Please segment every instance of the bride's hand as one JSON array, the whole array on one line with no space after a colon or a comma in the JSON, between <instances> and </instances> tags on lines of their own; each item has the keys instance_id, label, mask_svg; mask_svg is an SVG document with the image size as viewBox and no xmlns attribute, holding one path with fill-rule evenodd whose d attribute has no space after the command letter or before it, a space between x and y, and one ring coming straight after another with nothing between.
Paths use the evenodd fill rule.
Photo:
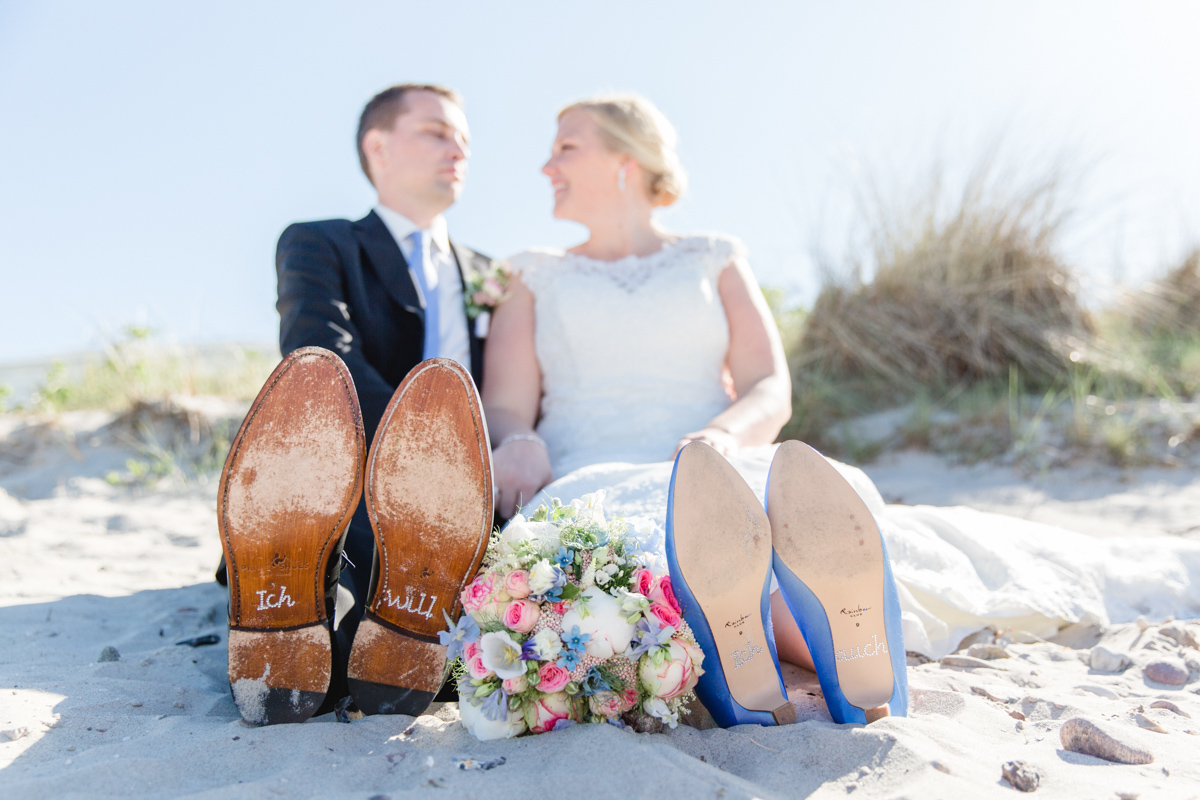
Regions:
<instances>
[{"instance_id":1,"label":"bride's hand","mask_svg":"<svg viewBox=\"0 0 1200 800\"><path fill-rule=\"evenodd\" d=\"M540 442L523 439L518 439L503 445L493 452L493 464L498 494L496 510L502 519L508 519L517 513L522 505L530 501L540 489L554 480L547 451Z\"/></svg>"},{"instance_id":2,"label":"bride's hand","mask_svg":"<svg viewBox=\"0 0 1200 800\"><path fill-rule=\"evenodd\" d=\"M738 450L738 444L734 436L728 432L718 428L709 427L699 431L687 434L680 439L672 457L678 454L681 449L692 442L698 441L709 445L723 456L730 456Z\"/></svg>"}]
</instances>

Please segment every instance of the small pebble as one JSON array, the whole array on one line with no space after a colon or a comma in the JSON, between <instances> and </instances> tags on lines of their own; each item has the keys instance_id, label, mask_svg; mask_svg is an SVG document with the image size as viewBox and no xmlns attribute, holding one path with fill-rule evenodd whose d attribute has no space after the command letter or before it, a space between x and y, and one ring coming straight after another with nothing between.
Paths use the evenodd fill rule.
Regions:
<instances>
[{"instance_id":1,"label":"small pebble","mask_svg":"<svg viewBox=\"0 0 1200 800\"><path fill-rule=\"evenodd\" d=\"M135 701L131 703L132 707L141 707L143 706L142 702L138 701Z\"/></svg>"},{"instance_id":2,"label":"small pebble","mask_svg":"<svg viewBox=\"0 0 1200 800\"><path fill-rule=\"evenodd\" d=\"M1189 671L1184 663L1177 659L1160 659L1146 664L1143 669L1143 673L1148 680L1165 685L1180 686L1186 684L1189 678Z\"/></svg>"},{"instance_id":3,"label":"small pebble","mask_svg":"<svg viewBox=\"0 0 1200 800\"><path fill-rule=\"evenodd\" d=\"M993 644L978 643L970 646L967 650L966 656L977 658L984 660L994 660L1011 658L1011 656L1003 647Z\"/></svg>"},{"instance_id":4,"label":"small pebble","mask_svg":"<svg viewBox=\"0 0 1200 800\"><path fill-rule=\"evenodd\" d=\"M1118 673L1131 666L1132 661L1125 653L1118 653L1101 646L1092 648L1089 658L1089 666L1097 672Z\"/></svg>"},{"instance_id":5,"label":"small pebble","mask_svg":"<svg viewBox=\"0 0 1200 800\"><path fill-rule=\"evenodd\" d=\"M115 662L120 660L120 653L114 646L105 646L99 655L98 662Z\"/></svg>"},{"instance_id":6,"label":"small pebble","mask_svg":"<svg viewBox=\"0 0 1200 800\"><path fill-rule=\"evenodd\" d=\"M997 668L988 662L981 659L969 656L953 655L948 655L940 659L940 663L945 666L964 668L983 668L994 669Z\"/></svg>"},{"instance_id":7,"label":"small pebble","mask_svg":"<svg viewBox=\"0 0 1200 800\"><path fill-rule=\"evenodd\" d=\"M1159 628L1158 633L1171 639L1178 643L1180 646L1200 649L1200 644L1192 632L1182 625L1177 623L1172 623Z\"/></svg>"},{"instance_id":8,"label":"small pebble","mask_svg":"<svg viewBox=\"0 0 1200 800\"><path fill-rule=\"evenodd\" d=\"M1165 734L1169 731L1160 725L1160 724L1141 713L1134 713L1134 721L1142 728L1155 732Z\"/></svg>"},{"instance_id":9,"label":"small pebble","mask_svg":"<svg viewBox=\"0 0 1200 800\"><path fill-rule=\"evenodd\" d=\"M947 774L951 774L950 769L939 761L932 761L931 766L935 769L943 773Z\"/></svg>"},{"instance_id":10,"label":"small pebble","mask_svg":"<svg viewBox=\"0 0 1200 800\"><path fill-rule=\"evenodd\" d=\"M1065 749L1103 759L1114 763L1135 764L1145 764L1153 762L1153 756L1148 750L1126 743L1108 726L1082 717L1072 717L1064 722L1060 729L1060 739Z\"/></svg>"},{"instance_id":11,"label":"small pebble","mask_svg":"<svg viewBox=\"0 0 1200 800\"><path fill-rule=\"evenodd\" d=\"M1075 687L1076 689L1105 697L1109 699L1119 699L1120 695L1112 689L1106 686L1091 684L1083 684Z\"/></svg>"},{"instance_id":12,"label":"small pebble","mask_svg":"<svg viewBox=\"0 0 1200 800\"><path fill-rule=\"evenodd\" d=\"M1002 778L1006 780L1016 789L1023 792L1032 792L1036 790L1040 782L1040 774L1033 767L1022 761L1009 761L1002 766Z\"/></svg>"},{"instance_id":13,"label":"small pebble","mask_svg":"<svg viewBox=\"0 0 1200 800\"><path fill-rule=\"evenodd\" d=\"M1009 713L1009 716L1019 721L1025 721L1026 717L1022 712L1014 710Z\"/></svg>"},{"instance_id":14,"label":"small pebble","mask_svg":"<svg viewBox=\"0 0 1200 800\"><path fill-rule=\"evenodd\" d=\"M1139 615L1136 620L1135 623L1139 630L1144 631L1153 626L1145 616Z\"/></svg>"},{"instance_id":15,"label":"small pebble","mask_svg":"<svg viewBox=\"0 0 1200 800\"><path fill-rule=\"evenodd\" d=\"M1159 700L1152 703L1150 707L1155 708L1168 710L1174 713L1190 719L1191 715L1184 711L1173 702L1165 700Z\"/></svg>"}]
</instances>

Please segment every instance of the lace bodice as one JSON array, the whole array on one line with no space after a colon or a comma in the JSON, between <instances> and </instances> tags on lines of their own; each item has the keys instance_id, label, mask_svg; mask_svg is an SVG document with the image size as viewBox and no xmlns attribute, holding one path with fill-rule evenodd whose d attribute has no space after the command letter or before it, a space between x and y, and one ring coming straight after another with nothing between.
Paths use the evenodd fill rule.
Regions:
<instances>
[{"instance_id":1,"label":"lace bodice","mask_svg":"<svg viewBox=\"0 0 1200 800\"><path fill-rule=\"evenodd\" d=\"M744 254L740 242L717 234L683 237L654 254L607 262L553 250L530 250L513 257L509 262L535 298L535 346L542 374L541 418L537 430L547 443L555 476L562 476L580 467L601 463L649 463L670 459L680 436L703 427L731 403L721 381L729 340L728 324L717 286L720 273Z\"/></svg>"}]
</instances>

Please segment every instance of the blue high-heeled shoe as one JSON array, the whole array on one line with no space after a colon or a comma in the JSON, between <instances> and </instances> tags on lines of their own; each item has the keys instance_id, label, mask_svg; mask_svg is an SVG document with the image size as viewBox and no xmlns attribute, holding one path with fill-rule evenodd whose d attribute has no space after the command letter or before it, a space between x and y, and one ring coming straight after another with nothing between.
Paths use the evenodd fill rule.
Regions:
<instances>
[{"instance_id":1,"label":"blue high-heeled shoe","mask_svg":"<svg viewBox=\"0 0 1200 800\"><path fill-rule=\"evenodd\" d=\"M885 544L869 509L845 479L817 451L799 441L787 441L778 448L769 472L765 501L774 546L773 565L781 591L807 642L831 716L838 723L867 723L888 715L907 716L908 696L905 653L898 596Z\"/></svg>"},{"instance_id":2,"label":"blue high-heeled shoe","mask_svg":"<svg viewBox=\"0 0 1200 800\"><path fill-rule=\"evenodd\" d=\"M673 589L706 660L695 693L721 727L745 724L775 725L796 722L796 711L788 698L781 674L771 626L769 597L771 556L770 524L757 498L734 468L710 446L695 442L682 449L676 459L669 488L666 524L666 552Z\"/></svg>"}]
</instances>

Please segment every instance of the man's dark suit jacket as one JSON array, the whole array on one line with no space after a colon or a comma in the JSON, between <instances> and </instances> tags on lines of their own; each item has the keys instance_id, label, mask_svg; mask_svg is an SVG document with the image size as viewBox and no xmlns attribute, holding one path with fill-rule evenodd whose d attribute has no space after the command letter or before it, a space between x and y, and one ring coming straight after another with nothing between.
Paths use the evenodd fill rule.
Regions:
<instances>
[{"instance_id":1,"label":"man's dark suit jacket","mask_svg":"<svg viewBox=\"0 0 1200 800\"><path fill-rule=\"evenodd\" d=\"M291 224L280 237L276 256L281 353L285 355L304 346L319 346L337 353L348 366L358 394L368 447L393 392L409 371L421 361L424 347L424 306L401 250L381 218L373 211L361 220L331 220ZM464 281L464 296L467 278L488 269L492 260L467 248L450 245ZM482 340L475 335L474 323L468 321L472 375L478 385L482 380Z\"/></svg>"}]
</instances>

